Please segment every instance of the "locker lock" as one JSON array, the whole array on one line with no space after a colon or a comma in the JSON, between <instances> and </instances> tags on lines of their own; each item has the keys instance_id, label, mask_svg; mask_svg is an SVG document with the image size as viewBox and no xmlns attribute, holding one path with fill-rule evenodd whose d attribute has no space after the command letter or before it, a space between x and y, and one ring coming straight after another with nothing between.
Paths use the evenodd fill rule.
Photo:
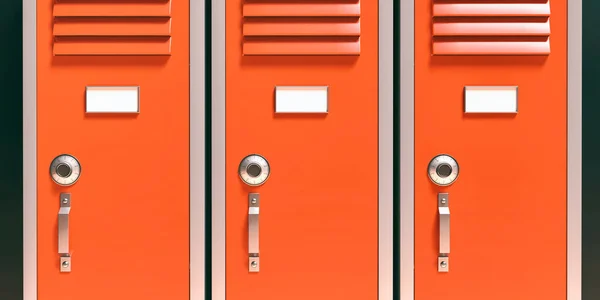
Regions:
<instances>
[{"instance_id":1,"label":"locker lock","mask_svg":"<svg viewBox=\"0 0 600 300\"><path fill-rule=\"evenodd\" d=\"M268 162L263 156L256 154L252 154L243 158L239 166L238 173L243 182L250 186L259 186L263 184L268 178L270 174L270 167Z\"/></svg>"},{"instance_id":2,"label":"locker lock","mask_svg":"<svg viewBox=\"0 0 600 300\"><path fill-rule=\"evenodd\" d=\"M78 160L74 156L67 154L61 154L53 159L50 166L50 174L53 181L57 184L61 186L68 186L72 185L79 179L81 171L81 167Z\"/></svg>"},{"instance_id":3,"label":"locker lock","mask_svg":"<svg viewBox=\"0 0 600 300\"><path fill-rule=\"evenodd\" d=\"M441 154L434 157L430 162L428 168L428 174L431 181L437 185L442 186L448 186L452 184L457 179L459 172L459 168L458 164L454 158L449 155L445 154Z\"/></svg>"}]
</instances>

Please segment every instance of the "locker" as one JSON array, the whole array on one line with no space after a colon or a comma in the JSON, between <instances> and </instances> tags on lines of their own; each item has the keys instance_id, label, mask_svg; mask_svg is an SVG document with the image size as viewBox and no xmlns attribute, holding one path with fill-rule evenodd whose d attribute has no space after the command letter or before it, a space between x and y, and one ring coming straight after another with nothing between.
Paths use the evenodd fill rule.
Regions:
<instances>
[{"instance_id":1,"label":"locker","mask_svg":"<svg viewBox=\"0 0 600 300\"><path fill-rule=\"evenodd\" d=\"M393 63L393 1L277 2L269 1L216 1L212 2L212 242L212 300L273 299L392 299L392 219Z\"/></svg>"},{"instance_id":2,"label":"locker","mask_svg":"<svg viewBox=\"0 0 600 300\"><path fill-rule=\"evenodd\" d=\"M400 8L401 40L400 66L401 70L400 181L400 295L403 300L461 299L581 299L580 256L581 186L581 78L581 1L564 0L542 1L433 1L403 1Z\"/></svg>"},{"instance_id":3,"label":"locker","mask_svg":"<svg viewBox=\"0 0 600 300\"><path fill-rule=\"evenodd\" d=\"M74 1L25 0L24 8L24 299L204 299L203 183L204 129L198 125L204 122L204 100L202 80L195 74L196 86L190 89L190 49L194 50L193 69L202 69L203 45L197 46L204 36L204 26L193 29L196 36L190 39L190 8L200 16L193 25L203 24L205 5L176 0L155 1L147 0L123 2L78 0Z\"/></svg>"}]
</instances>

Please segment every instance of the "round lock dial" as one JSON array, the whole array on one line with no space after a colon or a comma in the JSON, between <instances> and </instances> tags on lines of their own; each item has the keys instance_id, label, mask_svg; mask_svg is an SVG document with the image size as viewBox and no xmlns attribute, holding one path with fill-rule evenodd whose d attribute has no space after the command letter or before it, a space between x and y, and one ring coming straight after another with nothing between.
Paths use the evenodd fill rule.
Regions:
<instances>
[{"instance_id":1,"label":"round lock dial","mask_svg":"<svg viewBox=\"0 0 600 300\"><path fill-rule=\"evenodd\" d=\"M431 181L437 185L442 186L447 186L452 184L457 179L459 172L459 168L458 164L454 158L446 154L442 154L438 155L431 160L428 167L428 174Z\"/></svg>"},{"instance_id":2,"label":"round lock dial","mask_svg":"<svg viewBox=\"0 0 600 300\"><path fill-rule=\"evenodd\" d=\"M270 172L270 167L268 162L265 158L260 155L256 154L252 154L245 157L241 162L239 166L239 175L242 180L248 185L253 186L258 186L263 184L268 179Z\"/></svg>"},{"instance_id":3,"label":"round lock dial","mask_svg":"<svg viewBox=\"0 0 600 300\"><path fill-rule=\"evenodd\" d=\"M81 171L81 167L78 160L74 157L65 153L54 158L50 166L50 174L53 181L57 184L61 186L68 186L72 185L79 179Z\"/></svg>"}]
</instances>

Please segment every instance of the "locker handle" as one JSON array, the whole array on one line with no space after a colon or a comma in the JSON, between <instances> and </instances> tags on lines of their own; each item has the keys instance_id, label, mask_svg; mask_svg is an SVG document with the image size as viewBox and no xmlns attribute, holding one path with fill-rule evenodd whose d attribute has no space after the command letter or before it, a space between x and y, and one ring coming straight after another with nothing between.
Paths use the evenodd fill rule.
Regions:
<instances>
[{"instance_id":1,"label":"locker handle","mask_svg":"<svg viewBox=\"0 0 600 300\"><path fill-rule=\"evenodd\" d=\"M60 272L71 272L71 261L69 245L69 219L71 208L71 193L60 193L60 206L58 214L58 253L60 257Z\"/></svg>"},{"instance_id":2,"label":"locker handle","mask_svg":"<svg viewBox=\"0 0 600 300\"><path fill-rule=\"evenodd\" d=\"M248 240L249 262L249 272L259 272L259 213L260 195L257 193L250 193L248 198L249 202L248 219Z\"/></svg>"},{"instance_id":3,"label":"locker handle","mask_svg":"<svg viewBox=\"0 0 600 300\"><path fill-rule=\"evenodd\" d=\"M450 252L450 216L449 201L449 197L448 193L439 193L438 196L439 227L439 246L438 269L439 272L448 272L448 255Z\"/></svg>"}]
</instances>

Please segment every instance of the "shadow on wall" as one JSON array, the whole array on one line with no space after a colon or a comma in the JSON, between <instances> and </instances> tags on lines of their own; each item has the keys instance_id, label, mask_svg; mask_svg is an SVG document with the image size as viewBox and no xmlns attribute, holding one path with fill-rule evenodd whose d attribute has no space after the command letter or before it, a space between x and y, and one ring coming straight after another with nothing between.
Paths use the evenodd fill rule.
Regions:
<instances>
[{"instance_id":1,"label":"shadow on wall","mask_svg":"<svg viewBox=\"0 0 600 300\"><path fill-rule=\"evenodd\" d=\"M1 194L0 198L0 260L2 264L0 271L0 299L15 300L23 298L22 287L22 220L22 89L22 0L2 0L0 7L0 30L2 30L3 46L0 51L0 90L2 91L0 103L0 129L1 127L0 152L3 158L0 185Z\"/></svg>"},{"instance_id":2,"label":"shadow on wall","mask_svg":"<svg viewBox=\"0 0 600 300\"><path fill-rule=\"evenodd\" d=\"M600 25L600 19L596 16L600 9L600 1L594 0L583 0L583 78L582 82L583 86L583 158L582 183L583 215L582 228L583 232L582 243L582 300L600 299L600 286L598 282L600 278L600 230L600 203L597 198L597 183L600 179L600 173L596 170L600 169L600 140L598 136L600 105L598 101L600 97L600 86L598 82L600 75L600 57L598 53L600 49L600 33L597 29Z\"/></svg>"}]
</instances>

